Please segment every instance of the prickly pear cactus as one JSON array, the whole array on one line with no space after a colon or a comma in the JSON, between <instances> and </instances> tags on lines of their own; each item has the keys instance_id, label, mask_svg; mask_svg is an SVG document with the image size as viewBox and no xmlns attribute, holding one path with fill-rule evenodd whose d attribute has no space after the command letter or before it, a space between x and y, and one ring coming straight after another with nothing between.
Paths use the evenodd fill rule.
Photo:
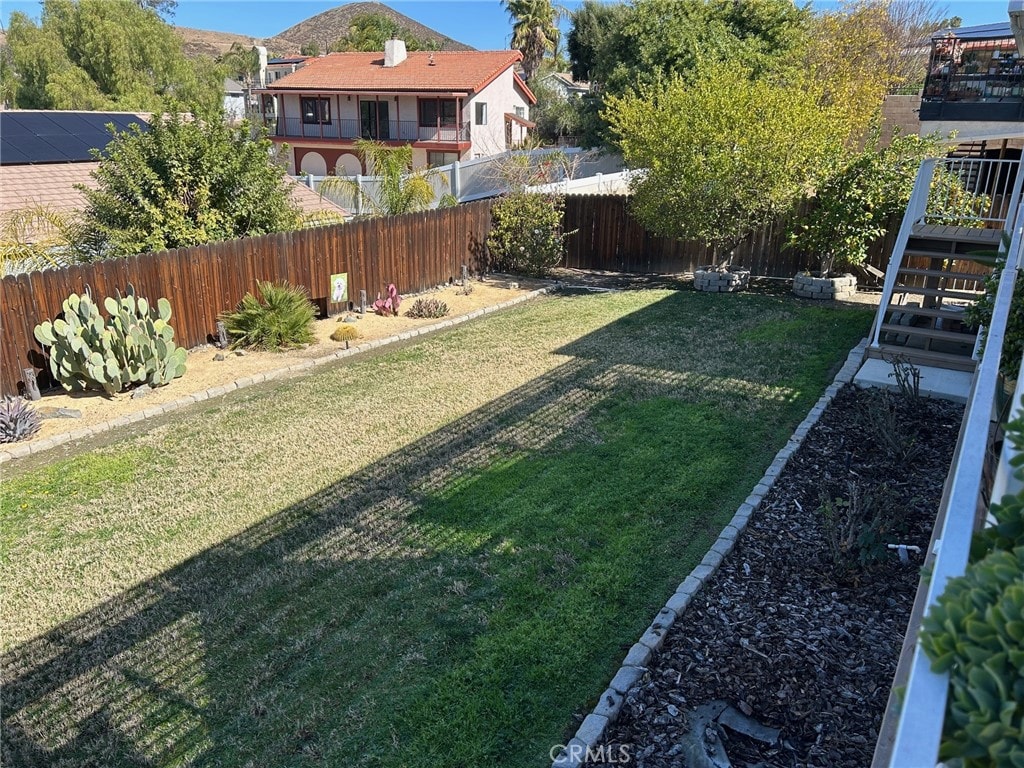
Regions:
<instances>
[{"instance_id":1,"label":"prickly pear cactus","mask_svg":"<svg viewBox=\"0 0 1024 768\"><path fill-rule=\"evenodd\" d=\"M174 332L170 324L171 308L166 298L160 298L155 307L142 297L136 297L133 286L129 285L125 296L107 297L102 304L109 317L105 320L89 294L71 294L63 304L63 318L38 324L34 331L36 339L50 350L50 369L54 377L67 390L101 389L112 395L138 384L161 386L184 374L186 353L173 342Z\"/></svg>"}]
</instances>

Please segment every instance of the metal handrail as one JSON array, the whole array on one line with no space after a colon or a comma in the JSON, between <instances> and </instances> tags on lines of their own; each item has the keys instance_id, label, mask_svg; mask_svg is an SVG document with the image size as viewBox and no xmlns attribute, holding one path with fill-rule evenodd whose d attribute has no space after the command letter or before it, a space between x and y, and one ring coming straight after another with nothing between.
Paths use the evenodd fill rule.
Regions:
<instances>
[{"instance_id":1,"label":"metal handrail","mask_svg":"<svg viewBox=\"0 0 1024 768\"><path fill-rule=\"evenodd\" d=\"M940 510L939 518L943 520L941 531L937 539L925 601L927 608L934 605L950 579L963 574L966 568L982 487L983 469L998 378L1004 336L1017 275L1024 246L1022 205L1016 213L1012 239L1006 264L1000 276L984 353L976 371L959 438L960 448L950 474L950 484L944 509ZM934 673L918 639L914 648L893 747L888 765L892 768L935 766L942 732L949 684L948 674Z\"/></svg>"},{"instance_id":2,"label":"metal handrail","mask_svg":"<svg viewBox=\"0 0 1024 768\"><path fill-rule=\"evenodd\" d=\"M919 169L907 208L898 233L885 274L882 296L871 334L871 347L878 348L882 323L891 300L900 266L914 226L925 213L932 179L937 162L937 158L927 158L922 163Z\"/></svg>"}]
</instances>

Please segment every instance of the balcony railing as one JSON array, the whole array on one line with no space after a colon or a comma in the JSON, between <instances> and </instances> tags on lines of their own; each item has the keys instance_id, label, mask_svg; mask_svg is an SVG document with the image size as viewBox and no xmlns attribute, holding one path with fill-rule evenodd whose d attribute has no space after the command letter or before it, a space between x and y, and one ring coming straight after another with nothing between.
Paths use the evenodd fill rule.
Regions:
<instances>
[{"instance_id":1,"label":"balcony railing","mask_svg":"<svg viewBox=\"0 0 1024 768\"><path fill-rule=\"evenodd\" d=\"M384 141L453 143L470 141L470 123L423 126L417 121L366 121L355 119L334 120L329 123L307 123L300 117L278 117L275 124L267 126L276 136L286 138L298 138L352 140L360 138Z\"/></svg>"},{"instance_id":2,"label":"balcony railing","mask_svg":"<svg viewBox=\"0 0 1024 768\"><path fill-rule=\"evenodd\" d=\"M1015 121L1024 119L1024 60L1020 57L1013 39L962 40L955 38L934 39L927 77L923 89L920 116L922 120L974 120Z\"/></svg>"}]
</instances>

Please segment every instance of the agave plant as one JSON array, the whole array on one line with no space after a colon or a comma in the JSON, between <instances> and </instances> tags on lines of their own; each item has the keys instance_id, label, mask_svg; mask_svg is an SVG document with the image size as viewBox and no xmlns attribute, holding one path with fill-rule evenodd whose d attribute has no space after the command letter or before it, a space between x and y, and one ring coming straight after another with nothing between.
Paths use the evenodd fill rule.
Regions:
<instances>
[{"instance_id":1,"label":"agave plant","mask_svg":"<svg viewBox=\"0 0 1024 768\"><path fill-rule=\"evenodd\" d=\"M11 443L26 440L40 431L41 423L39 414L22 397L5 397L0 403L0 443Z\"/></svg>"}]
</instances>

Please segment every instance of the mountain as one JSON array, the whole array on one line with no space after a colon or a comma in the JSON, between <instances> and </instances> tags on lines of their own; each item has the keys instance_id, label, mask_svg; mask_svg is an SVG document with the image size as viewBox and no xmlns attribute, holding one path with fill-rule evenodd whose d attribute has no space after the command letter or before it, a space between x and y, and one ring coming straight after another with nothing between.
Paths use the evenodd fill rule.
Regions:
<instances>
[{"instance_id":1,"label":"mountain","mask_svg":"<svg viewBox=\"0 0 1024 768\"><path fill-rule=\"evenodd\" d=\"M182 38L185 56L192 57L204 55L216 58L229 50L234 43L240 43L247 49L253 45L253 37L244 35L183 27L174 27L176 33Z\"/></svg>"},{"instance_id":2,"label":"mountain","mask_svg":"<svg viewBox=\"0 0 1024 768\"><path fill-rule=\"evenodd\" d=\"M379 2L353 2L327 10L287 29L264 42L269 51L280 53L298 53L302 45L315 42L323 52L327 46L345 35L349 31L353 17L363 14L379 14L393 19L399 27L408 30L410 34L422 41L437 41L443 50L473 50L473 48L450 38Z\"/></svg>"}]
</instances>

